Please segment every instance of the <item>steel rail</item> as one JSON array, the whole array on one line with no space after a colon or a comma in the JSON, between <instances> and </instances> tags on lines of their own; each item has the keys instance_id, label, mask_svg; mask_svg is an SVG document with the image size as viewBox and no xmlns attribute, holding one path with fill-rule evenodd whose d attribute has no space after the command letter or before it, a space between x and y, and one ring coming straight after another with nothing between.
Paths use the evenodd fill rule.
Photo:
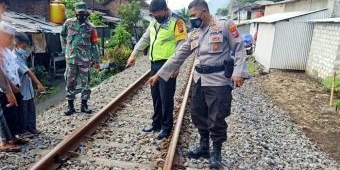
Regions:
<instances>
[{"instance_id":1,"label":"steel rail","mask_svg":"<svg viewBox=\"0 0 340 170\"><path fill-rule=\"evenodd\" d=\"M176 150L179 137L184 116L185 110L189 96L190 91L191 87L193 74L194 69L193 67L185 90L185 91L181 106L179 111L177 120L176 124L171 140L167 154L165 161L164 160L163 170L171 170L173 165L173 162Z\"/></svg>"},{"instance_id":2,"label":"steel rail","mask_svg":"<svg viewBox=\"0 0 340 170\"><path fill-rule=\"evenodd\" d=\"M146 81L149 76L150 70L145 73L145 74L132 84L115 98L106 106L98 112L91 117L88 121L65 138L56 146L48 153L41 158L34 164L29 168L32 170L42 170L57 169L72 153L75 150L79 147L80 143L89 138L90 135L94 133L96 129L110 117L112 112L117 110L121 103L125 101L132 93L138 90L141 86L145 84Z\"/></svg>"}]
</instances>

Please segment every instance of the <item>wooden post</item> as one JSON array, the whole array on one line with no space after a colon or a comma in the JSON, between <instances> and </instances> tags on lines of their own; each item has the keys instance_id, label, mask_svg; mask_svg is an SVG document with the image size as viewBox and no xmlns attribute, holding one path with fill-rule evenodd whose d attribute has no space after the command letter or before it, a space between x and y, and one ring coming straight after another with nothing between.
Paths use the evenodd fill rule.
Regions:
<instances>
[{"instance_id":1,"label":"wooden post","mask_svg":"<svg viewBox=\"0 0 340 170\"><path fill-rule=\"evenodd\" d=\"M336 73L334 70L333 75L332 84L331 91L330 102L330 106L333 106L334 90L335 86Z\"/></svg>"}]
</instances>

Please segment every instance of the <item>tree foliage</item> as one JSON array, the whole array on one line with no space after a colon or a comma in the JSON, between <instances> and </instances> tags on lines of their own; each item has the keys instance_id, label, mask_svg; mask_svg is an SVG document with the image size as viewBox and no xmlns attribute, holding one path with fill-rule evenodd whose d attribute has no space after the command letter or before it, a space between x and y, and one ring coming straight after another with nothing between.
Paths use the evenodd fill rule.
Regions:
<instances>
[{"instance_id":1,"label":"tree foliage","mask_svg":"<svg viewBox=\"0 0 340 170\"><path fill-rule=\"evenodd\" d=\"M67 18L71 18L75 17L74 4L83 0L61 0L61 2L65 5L66 11L66 16ZM105 21L103 19L98 13L94 12L92 12L89 17L90 22L97 26L100 25L105 25ZM96 0L97 2L101 2L103 0Z\"/></svg>"},{"instance_id":2,"label":"tree foliage","mask_svg":"<svg viewBox=\"0 0 340 170\"><path fill-rule=\"evenodd\" d=\"M106 44L106 47L113 48L111 47L119 46L119 47L123 46L131 48L131 35L130 33L126 31L125 27L121 24L120 24L114 29L113 34L114 35L110 38Z\"/></svg>"},{"instance_id":3,"label":"tree foliage","mask_svg":"<svg viewBox=\"0 0 340 170\"><path fill-rule=\"evenodd\" d=\"M66 17L69 18L75 17L74 6L75 3L82 1L83 0L61 0L61 2L65 5L66 11Z\"/></svg>"},{"instance_id":4,"label":"tree foliage","mask_svg":"<svg viewBox=\"0 0 340 170\"><path fill-rule=\"evenodd\" d=\"M218 8L215 15L218 16L227 16L228 14L228 9L226 8Z\"/></svg>"},{"instance_id":5,"label":"tree foliage","mask_svg":"<svg viewBox=\"0 0 340 170\"><path fill-rule=\"evenodd\" d=\"M96 26L105 25L105 22L101 16L96 12L92 12L89 17L89 19L91 22L92 23Z\"/></svg>"},{"instance_id":6,"label":"tree foliage","mask_svg":"<svg viewBox=\"0 0 340 170\"><path fill-rule=\"evenodd\" d=\"M121 6L118 10L118 15L119 13L121 20L122 18L121 23L128 32L132 35L135 33L135 29L138 21L139 21L142 19L141 12L141 2L139 1L133 1L133 2Z\"/></svg>"},{"instance_id":7,"label":"tree foliage","mask_svg":"<svg viewBox=\"0 0 340 170\"><path fill-rule=\"evenodd\" d=\"M177 15L178 15L187 23L189 20L189 11L185 8L180 9L177 13Z\"/></svg>"}]
</instances>

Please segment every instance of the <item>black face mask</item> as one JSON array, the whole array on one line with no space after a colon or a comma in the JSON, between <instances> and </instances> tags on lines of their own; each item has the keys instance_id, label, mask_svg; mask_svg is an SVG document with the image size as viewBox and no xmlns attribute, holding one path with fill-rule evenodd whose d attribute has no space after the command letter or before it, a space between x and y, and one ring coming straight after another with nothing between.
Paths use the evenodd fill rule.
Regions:
<instances>
[{"instance_id":1,"label":"black face mask","mask_svg":"<svg viewBox=\"0 0 340 170\"><path fill-rule=\"evenodd\" d=\"M201 17L193 17L189 19L190 22L192 27L195 28L200 28L203 24L203 19L201 18L203 11L200 16Z\"/></svg>"},{"instance_id":2,"label":"black face mask","mask_svg":"<svg viewBox=\"0 0 340 170\"><path fill-rule=\"evenodd\" d=\"M77 18L80 24L81 23L85 23L87 21L88 17L88 15L86 14L79 14L78 13Z\"/></svg>"},{"instance_id":3,"label":"black face mask","mask_svg":"<svg viewBox=\"0 0 340 170\"><path fill-rule=\"evenodd\" d=\"M156 16L154 17L159 24L160 22L160 24L164 22L167 18L167 16L165 15L163 16Z\"/></svg>"},{"instance_id":4,"label":"black face mask","mask_svg":"<svg viewBox=\"0 0 340 170\"><path fill-rule=\"evenodd\" d=\"M195 28L200 28L202 26L203 22L203 20L199 17L194 17L196 18L191 18L189 19L192 27Z\"/></svg>"}]
</instances>

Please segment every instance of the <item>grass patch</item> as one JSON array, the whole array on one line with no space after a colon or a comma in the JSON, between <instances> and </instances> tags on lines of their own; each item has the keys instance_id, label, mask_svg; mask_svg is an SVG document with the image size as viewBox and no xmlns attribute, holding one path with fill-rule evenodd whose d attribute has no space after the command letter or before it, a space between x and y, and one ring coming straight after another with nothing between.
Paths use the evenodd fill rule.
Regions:
<instances>
[{"instance_id":1,"label":"grass patch","mask_svg":"<svg viewBox=\"0 0 340 170\"><path fill-rule=\"evenodd\" d=\"M251 72L253 75L256 74L257 70L254 63L252 62L248 62L247 65L249 72Z\"/></svg>"}]
</instances>

